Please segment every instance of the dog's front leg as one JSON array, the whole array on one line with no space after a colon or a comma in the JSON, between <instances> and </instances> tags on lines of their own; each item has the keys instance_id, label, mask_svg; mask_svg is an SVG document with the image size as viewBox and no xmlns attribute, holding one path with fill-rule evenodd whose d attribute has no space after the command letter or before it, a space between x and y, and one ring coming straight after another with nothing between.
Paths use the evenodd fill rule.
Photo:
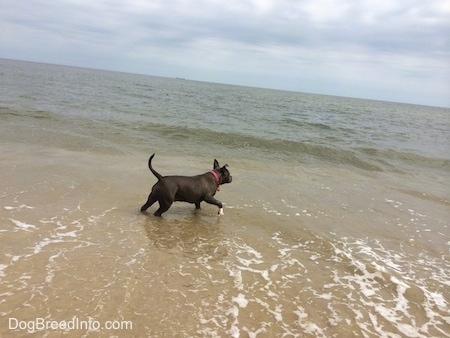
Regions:
<instances>
[{"instance_id":1,"label":"dog's front leg","mask_svg":"<svg viewBox=\"0 0 450 338\"><path fill-rule=\"evenodd\" d=\"M219 207L219 213L218 211L219 216L222 215L224 215L223 208L223 203L213 197L209 197L211 198L206 198L204 201L210 204L211 204L215 205Z\"/></svg>"}]
</instances>

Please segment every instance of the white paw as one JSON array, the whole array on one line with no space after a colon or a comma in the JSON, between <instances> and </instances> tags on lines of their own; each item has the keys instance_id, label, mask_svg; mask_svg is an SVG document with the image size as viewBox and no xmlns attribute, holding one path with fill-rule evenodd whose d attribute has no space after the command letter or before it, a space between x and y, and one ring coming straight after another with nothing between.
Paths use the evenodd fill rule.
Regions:
<instances>
[{"instance_id":1,"label":"white paw","mask_svg":"<svg viewBox=\"0 0 450 338\"><path fill-rule=\"evenodd\" d=\"M220 208L218 214L220 216L224 215L223 208Z\"/></svg>"}]
</instances>

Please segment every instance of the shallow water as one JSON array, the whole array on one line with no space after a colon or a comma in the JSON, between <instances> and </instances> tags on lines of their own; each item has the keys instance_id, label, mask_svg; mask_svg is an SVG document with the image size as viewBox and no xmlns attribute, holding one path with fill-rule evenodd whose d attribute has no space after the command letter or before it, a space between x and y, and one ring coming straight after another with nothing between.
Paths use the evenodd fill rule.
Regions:
<instances>
[{"instance_id":1,"label":"shallow water","mask_svg":"<svg viewBox=\"0 0 450 338\"><path fill-rule=\"evenodd\" d=\"M282 92L56 66L1 60L2 92L0 107L0 173L2 178L0 224L0 336L38 331L39 336L73 335L80 336L158 336L305 337L438 337L450 335L449 194L448 109ZM216 197L225 203L225 216L217 217L217 207L204 204L199 212L190 204L177 203L160 219L138 212L156 180L146 167L149 154L157 152L153 164L160 173L194 175L209 170L214 158L229 166L234 182L223 186ZM38 318L57 322L96 321L101 327L40 328ZM106 329L106 322L114 320L119 330Z\"/></svg>"}]
</instances>

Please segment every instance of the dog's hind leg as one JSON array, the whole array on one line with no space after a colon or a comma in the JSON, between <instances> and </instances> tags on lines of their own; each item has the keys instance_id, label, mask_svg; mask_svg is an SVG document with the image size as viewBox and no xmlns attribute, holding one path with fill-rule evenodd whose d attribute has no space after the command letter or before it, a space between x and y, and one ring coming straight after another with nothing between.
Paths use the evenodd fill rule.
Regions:
<instances>
[{"instance_id":1,"label":"dog's hind leg","mask_svg":"<svg viewBox=\"0 0 450 338\"><path fill-rule=\"evenodd\" d=\"M169 209L172 204L173 203L169 201L165 201L162 199L160 199L159 202L160 207L159 208L154 214L154 215L159 217L165 212Z\"/></svg>"},{"instance_id":2,"label":"dog's hind leg","mask_svg":"<svg viewBox=\"0 0 450 338\"><path fill-rule=\"evenodd\" d=\"M145 212L150 206L154 204L157 200L156 196L154 194L150 194L147 201L141 208L141 212Z\"/></svg>"}]
</instances>

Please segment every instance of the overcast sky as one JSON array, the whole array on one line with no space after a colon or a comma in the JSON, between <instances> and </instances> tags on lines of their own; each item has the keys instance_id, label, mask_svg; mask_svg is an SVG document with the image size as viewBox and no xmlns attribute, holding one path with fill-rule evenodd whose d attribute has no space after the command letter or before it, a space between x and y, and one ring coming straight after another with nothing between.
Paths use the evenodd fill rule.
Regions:
<instances>
[{"instance_id":1,"label":"overcast sky","mask_svg":"<svg viewBox=\"0 0 450 338\"><path fill-rule=\"evenodd\" d=\"M0 57L172 77L306 92L433 105L450 107L450 0L189 0L1 0L0 5Z\"/></svg>"}]
</instances>

